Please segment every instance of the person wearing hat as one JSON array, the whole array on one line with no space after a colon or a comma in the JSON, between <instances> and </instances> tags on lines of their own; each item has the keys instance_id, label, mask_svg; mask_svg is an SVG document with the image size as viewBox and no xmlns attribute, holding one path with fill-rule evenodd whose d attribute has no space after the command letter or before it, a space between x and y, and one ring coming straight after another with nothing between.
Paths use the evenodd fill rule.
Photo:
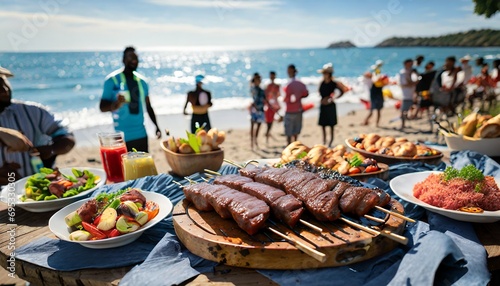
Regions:
<instances>
[{"instance_id":1,"label":"person wearing hat","mask_svg":"<svg viewBox=\"0 0 500 286\"><path fill-rule=\"evenodd\" d=\"M346 88L342 83L338 82L333 79L333 65L331 63L323 65L323 68L317 71L323 75L323 80L319 87L319 93L321 97L319 118L318 125L322 126L323 144L327 146L326 133L326 127L330 127L330 139L328 143L328 147L331 147L334 139L334 126L337 125L337 118L336 105L334 99L339 98L343 95L346 90ZM338 96L335 96L335 91L338 90L339 92Z\"/></svg>"},{"instance_id":2,"label":"person wearing hat","mask_svg":"<svg viewBox=\"0 0 500 286\"><path fill-rule=\"evenodd\" d=\"M187 115L186 109L189 102L192 108L191 129L191 133L195 133L198 125L199 127L204 126L204 129L208 131L211 127L210 120L208 114L208 110L212 105L210 92L202 88L204 76L200 74L195 77L196 89L188 92L186 102L184 106L183 113Z\"/></svg>"},{"instance_id":3,"label":"person wearing hat","mask_svg":"<svg viewBox=\"0 0 500 286\"><path fill-rule=\"evenodd\" d=\"M306 87L303 83L296 79L296 75L298 72L294 64L290 64L287 69L288 76L290 77L290 81L286 87L284 88L285 92L285 96L284 101L286 105L286 111L284 119L284 126L288 144L292 142L297 140L302 128L302 114L303 112L301 100L309 95L308 91Z\"/></svg>"},{"instance_id":4,"label":"person wearing hat","mask_svg":"<svg viewBox=\"0 0 500 286\"><path fill-rule=\"evenodd\" d=\"M464 76L463 83L466 84L469 82L472 77L473 73L471 64L470 66L469 64L469 60L470 62L471 58L468 54L460 59L461 65L461 69L464 73Z\"/></svg>"},{"instance_id":5,"label":"person wearing hat","mask_svg":"<svg viewBox=\"0 0 500 286\"><path fill-rule=\"evenodd\" d=\"M61 121L55 120L54 116L42 106L24 102L12 100L12 88L7 78L14 76L11 72L4 68L0 68L0 163L0 185L5 185L11 182L12 177L17 180L24 177L29 176L37 172L39 165L38 163L40 159L44 167L52 168L57 155L68 153L75 146L75 141L72 134L61 123Z\"/></svg>"},{"instance_id":6,"label":"person wearing hat","mask_svg":"<svg viewBox=\"0 0 500 286\"><path fill-rule=\"evenodd\" d=\"M138 56L134 47L126 47L123 53L123 60L124 68L114 71L106 77L100 104L100 110L103 112L112 112L115 131L123 131L128 151L136 150L141 151L148 152L148 140L145 126L144 125L144 110L145 108L156 129L156 137L161 139L161 132L157 123L156 117L150 101L148 85L144 76L136 72L139 62Z\"/></svg>"}]
</instances>

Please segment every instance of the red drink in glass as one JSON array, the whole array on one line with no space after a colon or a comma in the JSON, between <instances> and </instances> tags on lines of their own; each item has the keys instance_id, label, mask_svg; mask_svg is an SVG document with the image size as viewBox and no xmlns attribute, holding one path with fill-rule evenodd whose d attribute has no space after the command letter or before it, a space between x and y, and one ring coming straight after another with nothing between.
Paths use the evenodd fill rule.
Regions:
<instances>
[{"instance_id":1,"label":"red drink in glass","mask_svg":"<svg viewBox=\"0 0 500 286\"><path fill-rule=\"evenodd\" d=\"M112 132L110 133L98 133L102 163L107 176L107 180L114 182L123 182L124 180L123 172L122 167L122 159L121 155L128 152L125 144L123 132Z\"/></svg>"},{"instance_id":2,"label":"red drink in glass","mask_svg":"<svg viewBox=\"0 0 500 286\"><path fill-rule=\"evenodd\" d=\"M101 157L104 169L107 175L107 180L114 182L120 182L124 181L122 166L122 159L121 155L127 153L127 149L126 146L119 146L117 147L100 147Z\"/></svg>"}]
</instances>

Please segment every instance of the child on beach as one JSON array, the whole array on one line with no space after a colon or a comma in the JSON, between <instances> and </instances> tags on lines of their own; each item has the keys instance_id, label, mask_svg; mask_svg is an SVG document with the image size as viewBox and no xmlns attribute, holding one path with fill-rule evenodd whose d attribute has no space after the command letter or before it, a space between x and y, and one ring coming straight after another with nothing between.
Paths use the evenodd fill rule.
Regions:
<instances>
[{"instance_id":1,"label":"child on beach","mask_svg":"<svg viewBox=\"0 0 500 286\"><path fill-rule=\"evenodd\" d=\"M255 73L251 81L251 93L253 101L251 107L251 127L250 131L251 147L253 149L255 144L258 148L258 144L257 140L261 124L264 122L264 106L267 102L266 97L264 90L260 86L261 82L261 78L259 74Z\"/></svg>"},{"instance_id":2,"label":"child on beach","mask_svg":"<svg viewBox=\"0 0 500 286\"><path fill-rule=\"evenodd\" d=\"M269 76L271 81L266 88L265 92L266 96L267 102L265 106L265 119L267 124L266 137L266 143L268 143L269 137L271 137L270 133L274 119L275 115L280 108L278 100L280 96L280 85L275 83L276 73L273 71L271 71Z\"/></svg>"}]
</instances>

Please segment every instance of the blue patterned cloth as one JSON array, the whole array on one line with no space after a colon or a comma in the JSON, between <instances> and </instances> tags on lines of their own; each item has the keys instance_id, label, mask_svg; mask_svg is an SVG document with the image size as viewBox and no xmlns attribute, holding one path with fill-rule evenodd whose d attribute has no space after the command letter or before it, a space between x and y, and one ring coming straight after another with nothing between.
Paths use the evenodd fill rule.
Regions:
<instances>
[{"instance_id":1,"label":"blue patterned cloth","mask_svg":"<svg viewBox=\"0 0 500 286\"><path fill-rule=\"evenodd\" d=\"M404 235L409 238L409 245L401 246L386 254L363 262L343 267L289 271L273 270L259 270L259 272L280 285L487 285L490 275L487 268L487 256L484 248L479 242L471 223L456 221L434 213L426 212L421 208L400 200L411 218L420 218L427 215L427 223L421 221L408 225ZM210 272L216 264L192 254L179 243L174 233L171 216L154 227L148 230L136 241L131 244L114 249L96 250L84 248L76 244L44 238L33 242L18 249L17 258L45 267L63 271L90 268L110 268L123 266L136 265L121 281L120 285L164 285L179 284L203 272ZM103 186L94 195L100 192L110 192L129 187L136 187L165 194L174 205L184 197L180 188L172 183L173 178L165 173L157 176L149 177L119 184ZM451 164L457 168L471 163L489 175L500 176L500 166L488 157L469 151L451 153ZM390 172L391 179L401 174L431 170L444 170L445 164L435 166L418 163L391 165ZM367 184L379 186L397 199L387 183L379 179L371 179ZM220 171L224 174L237 172L234 167L223 166ZM196 175L191 178L200 182L200 177ZM183 185L188 182L178 179Z\"/></svg>"}]
</instances>

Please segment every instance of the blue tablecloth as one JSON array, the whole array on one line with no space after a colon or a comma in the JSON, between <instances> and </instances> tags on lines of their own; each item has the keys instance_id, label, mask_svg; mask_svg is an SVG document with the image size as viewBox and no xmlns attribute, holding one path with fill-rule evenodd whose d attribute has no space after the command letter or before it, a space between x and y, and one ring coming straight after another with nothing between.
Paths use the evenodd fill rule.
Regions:
<instances>
[{"instance_id":1,"label":"blue tablecloth","mask_svg":"<svg viewBox=\"0 0 500 286\"><path fill-rule=\"evenodd\" d=\"M470 223L456 221L437 214L429 213L414 205L401 201L410 217L417 218L427 215L427 223L421 221L408 225L405 234L410 240L409 246L400 246L387 254L367 261L344 267L290 271L259 270L260 273L282 285L449 285L487 285L490 275L487 269L486 253L484 247L480 244ZM170 217L149 230L134 243L116 249L96 250L84 248L76 244L56 240L40 239L18 249L17 258L42 266L63 271L90 268L107 268L132 265L136 265L121 281L121 285L168 285L181 283L195 276L201 272L211 272L215 264L192 254L180 244L175 235ZM101 187L97 192L109 192L133 186L164 194L175 204L183 198L182 190L171 182L173 177L164 174L128 182ZM492 160L475 152L464 151L451 153L450 161L456 168L472 163L489 175L500 176L500 166ZM432 166L419 163L393 165L390 169L390 179L402 174L427 170L443 170L445 165ZM377 179L371 179L368 183L383 188L395 197L387 182ZM234 173L237 169L224 165L220 172L225 173ZM198 176L193 176L193 180L199 180Z\"/></svg>"}]
</instances>

